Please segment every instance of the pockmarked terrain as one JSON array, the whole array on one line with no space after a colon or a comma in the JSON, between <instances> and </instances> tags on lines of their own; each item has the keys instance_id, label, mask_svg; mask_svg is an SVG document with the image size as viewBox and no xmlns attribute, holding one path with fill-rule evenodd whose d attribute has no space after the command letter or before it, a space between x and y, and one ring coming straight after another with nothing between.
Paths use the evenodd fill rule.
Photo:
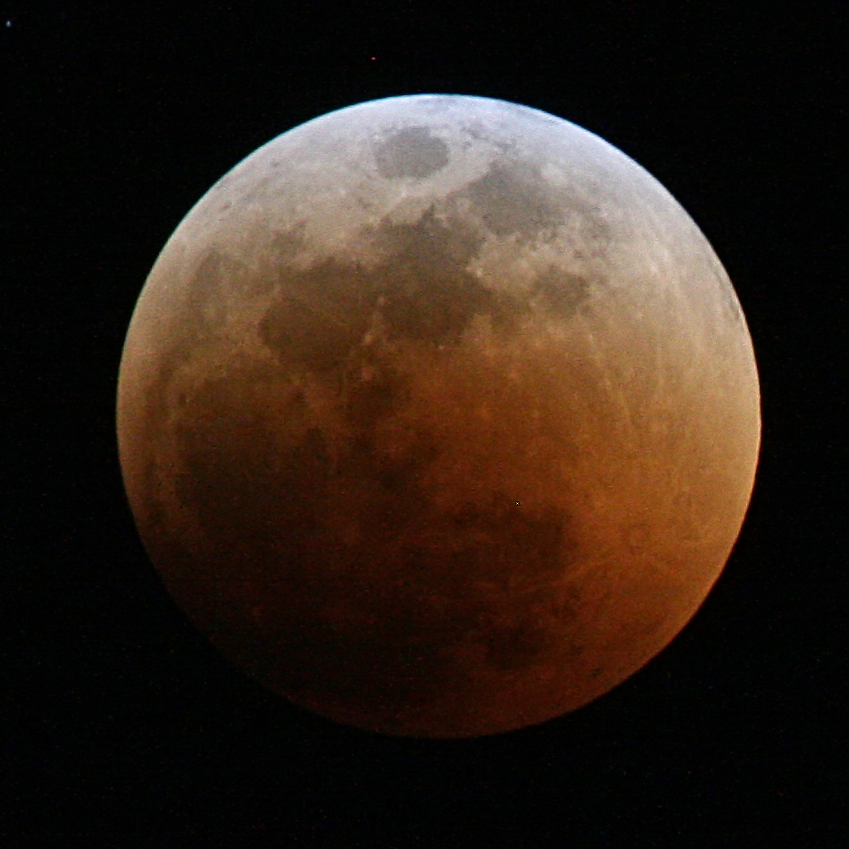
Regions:
<instances>
[{"instance_id":1,"label":"pockmarked terrain","mask_svg":"<svg viewBox=\"0 0 849 849\"><path fill-rule=\"evenodd\" d=\"M118 393L118 434L124 481L141 536L170 591L192 619L231 660L291 701L346 724L397 735L460 737L502 732L549 719L589 703L638 670L681 630L716 582L739 532L753 487L760 435L758 379L751 341L736 295L709 243L683 209L654 178L617 149L576 125L532 109L486 98L420 95L369 102L323 116L276 138L236 166L195 205L164 247L139 298L123 350Z\"/></svg>"}]
</instances>

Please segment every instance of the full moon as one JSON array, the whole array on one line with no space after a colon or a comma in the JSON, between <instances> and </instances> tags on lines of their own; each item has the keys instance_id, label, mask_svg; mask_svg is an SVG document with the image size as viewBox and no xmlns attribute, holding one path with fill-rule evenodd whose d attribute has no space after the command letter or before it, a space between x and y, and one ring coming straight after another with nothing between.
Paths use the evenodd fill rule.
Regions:
<instances>
[{"instance_id":1,"label":"full moon","mask_svg":"<svg viewBox=\"0 0 849 849\"><path fill-rule=\"evenodd\" d=\"M695 613L723 569L744 520L754 481L760 438L759 384L751 339L734 289L709 243L675 199L642 167L599 137L563 119L509 102L469 96L418 95L375 100L332 112L282 134L244 159L203 196L169 238L140 295L126 337L118 384L117 427L122 470L130 504L145 547L176 602L232 663L292 702L338 722L385 734L443 738L488 735L540 723L588 704L637 671L670 642Z\"/></svg>"}]
</instances>

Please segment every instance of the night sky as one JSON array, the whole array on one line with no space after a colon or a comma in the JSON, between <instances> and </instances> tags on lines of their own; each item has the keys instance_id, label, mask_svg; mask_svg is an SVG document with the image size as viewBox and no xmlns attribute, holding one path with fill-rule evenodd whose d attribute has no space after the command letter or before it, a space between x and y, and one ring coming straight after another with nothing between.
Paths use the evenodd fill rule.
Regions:
<instances>
[{"instance_id":1,"label":"night sky","mask_svg":"<svg viewBox=\"0 0 849 849\"><path fill-rule=\"evenodd\" d=\"M493 4L486 14L458 2L445 10L431 4L136 4L0 3L0 190L6 222L0 260L5 468L2 573L4 614L0 845L57 845L76 837L89 846L523 847L845 846L849 780L845 723L847 552L842 493L847 392L842 373L846 303L842 213L846 195L845 148L837 128L847 120L842 50L848 32L837 3L775 5L767 16L744 4L686 14L679 4L595 3ZM526 730L484 739L442 742L381 737L346 728L298 710L247 679L212 650L170 599L141 546L123 490L115 440L114 403L121 348L135 301L157 255L180 220L215 181L258 146L308 119L363 100L414 92L474 94L515 101L572 120L617 146L657 177L695 219L728 270L749 323L761 377L763 426L761 461L749 514L726 570L695 618L663 654L610 694L574 714Z\"/></svg>"}]
</instances>

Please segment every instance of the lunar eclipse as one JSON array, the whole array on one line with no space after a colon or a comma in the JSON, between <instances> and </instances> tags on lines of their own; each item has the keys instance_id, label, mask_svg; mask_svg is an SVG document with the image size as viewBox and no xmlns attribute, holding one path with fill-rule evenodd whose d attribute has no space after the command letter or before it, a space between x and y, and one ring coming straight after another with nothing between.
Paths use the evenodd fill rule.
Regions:
<instances>
[{"instance_id":1,"label":"lunar eclipse","mask_svg":"<svg viewBox=\"0 0 849 849\"><path fill-rule=\"evenodd\" d=\"M539 723L586 705L637 671L668 644L695 613L724 567L741 527L752 491L761 435L758 376L749 332L733 287L707 239L673 197L644 169L601 138L563 119L504 101L453 95L419 95L368 102L330 113L281 135L250 155L210 189L171 235L141 292L125 341L118 386L117 431L125 487L142 540L169 590L199 629L237 666L294 703L345 724L393 735L448 738L493 734Z\"/></svg>"}]
</instances>

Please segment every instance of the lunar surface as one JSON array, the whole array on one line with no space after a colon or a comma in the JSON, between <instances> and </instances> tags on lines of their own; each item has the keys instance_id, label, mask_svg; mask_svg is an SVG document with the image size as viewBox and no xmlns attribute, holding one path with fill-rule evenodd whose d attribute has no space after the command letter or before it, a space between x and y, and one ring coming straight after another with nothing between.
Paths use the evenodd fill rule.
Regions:
<instances>
[{"instance_id":1,"label":"lunar surface","mask_svg":"<svg viewBox=\"0 0 849 849\"><path fill-rule=\"evenodd\" d=\"M170 591L192 620L231 661L292 702L342 723L394 735L458 737L498 733L544 721L585 705L632 675L672 640L701 604L728 559L751 495L760 442L759 386L751 341L735 292L710 245L684 210L652 176L607 142L567 121L516 104L475 97L422 95L373 101L333 112L285 133L257 150L214 185L179 225L154 265L132 317L120 367L117 432L125 486L142 539Z\"/></svg>"}]
</instances>

